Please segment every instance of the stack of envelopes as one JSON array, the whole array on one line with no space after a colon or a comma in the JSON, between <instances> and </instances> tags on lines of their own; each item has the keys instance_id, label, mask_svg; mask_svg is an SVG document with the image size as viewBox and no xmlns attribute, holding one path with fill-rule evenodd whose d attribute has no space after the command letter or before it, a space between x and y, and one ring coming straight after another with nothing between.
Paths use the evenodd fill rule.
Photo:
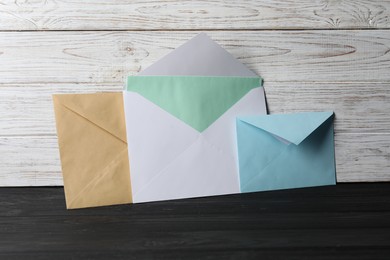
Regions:
<instances>
[{"instance_id":1,"label":"stack of envelopes","mask_svg":"<svg viewBox=\"0 0 390 260\"><path fill-rule=\"evenodd\" d=\"M335 173L333 127L333 112L320 112L273 115L267 115L262 79L234 58L224 49L202 33L187 42L135 76L129 76L123 93L109 93L53 95L57 129L67 208L76 208L177 199L238 193L335 184Z\"/></svg>"}]
</instances>

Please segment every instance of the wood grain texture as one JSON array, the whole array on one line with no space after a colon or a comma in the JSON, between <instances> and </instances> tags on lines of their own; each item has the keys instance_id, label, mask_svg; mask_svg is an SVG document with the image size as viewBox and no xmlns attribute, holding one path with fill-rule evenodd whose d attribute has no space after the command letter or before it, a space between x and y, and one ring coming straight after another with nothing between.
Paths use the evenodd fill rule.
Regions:
<instances>
[{"instance_id":1,"label":"wood grain texture","mask_svg":"<svg viewBox=\"0 0 390 260\"><path fill-rule=\"evenodd\" d=\"M62 188L0 188L0 258L9 259L31 258L38 259L241 259L387 259L390 253L390 183L376 184L341 184L334 186L220 196L202 198L74 210L65 210L65 202Z\"/></svg>"},{"instance_id":2,"label":"wood grain texture","mask_svg":"<svg viewBox=\"0 0 390 260\"><path fill-rule=\"evenodd\" d=\"M372 31L302 32L230 32L213 32L212 36L237 57L264 78L269 109L271 113L306 111L334 110L336 114L336 142L338 181L389 181L389 139L390 119L387 112L390 108L389 77L389 56L390 36L385 30L381 36ZM136 73L143 67L147 66L196 33L182 32L173 34L166 32L87 32L35 32L13 33L0 33L6 37L0 38L0 62L2 83L0 87L0 129L2 160L0 186L39 185L62 185L61 180L51 94L56 93L81 93L121 90L125 76Z\"/></svg>"},{"instance_id":3,"label":"wood grain texture","mask_svg":"<svg viewBox=\"0 0 390 260\"><path fill-rule=\"evenodd\" d=\"M27 136L31 135L35 136L50 135L54 136L56 134L53 103L52 98L52 94L83 93L108 92L121 91L123 87L119 84L115 85L107 84L73 84L54 83L50 84L46 84L4 85L0 84L0 136Z\"/></svg>"},{"instance_id":4,"label":"wood grain texture","mask_svg":"<svg viewBox=\"0 0 390 260\"><path fill-rule=\"evenodd\" d=\"M51 96L55 93L82 93L120 91L127 75L134 75L201 31L206 29L210 36L251 69L264 78L269 112L274 113L333 110L336 114L335 128L336 136L336 157L339 182L362 181L390 181L390 88L390 1L369 0L311 1L307 0L289 1L220 0L208 1L130 1L119 0L114 2L92 1L7 1L0 1L0 186L62 185Z\"/></svg>"},{"instance_id":5,"label":"wood grain texture","mask_svg":"<svg viewBox=\"0 0 390 260\"><path fill-rule=\"evenodd\" d=\"M0 186L52 186L63 185L61 172L57 140L56 136L18 136L16 137L0 137L0 177ZM378 181L390 181L390 134L358 134L336 133L335 138L337 182Z\"/></svg>"},{"instance_id":6,"label":"wood grain texture","mask_svg":"<svg viewBox=\"0 0 390 260\"><path fill-rule=\"evenodd\" d=\"M171 30L240 29L316 29L329 28L390 28L390 2L385 0L363 0L357 1L349 0L333 1L325 0L315 1L307 0L287 1L269 0L265 1L247 0L238 1L232 0L196 1L154 1L140 0L132 1L118 0L110 2L100 0L80 1L67 0L59 1L48 0L21 1L5 0L0 2L0 30Z\"/></svg>"},{"instance_id":7,"label":"wood grain texture","mask_svg":"<svg viewBox=\"0 0 390 260\"><path fill-rule=\"evenodd\" d=\"M336 113L335 128L337 133L390 133L390 89L389 84L383 83L299 83L267 82L263 85L266 91L269 113L287 113L309 111L321 111L332 110ZM49 83L45 84L0 84L0 136L27 136L56 135L52 98L51 95L57 93L80 93L103 92L121 91L122 85L102 84L86 84Z\"/></svg>"},{"instance_id":8,"label":"wood grain texture","mask_svg":"<svg viewBox=\"0 0 390 260\"><path fill-rule=\"evenodd\" d=\"M57 138L53 136L39 136L35 137L29 136L27 137L14 137L6 138L0 137L0 186L54 186L63 185L59 156L59 152Z\"/></svg>"},{"instance_id":9,"label":"wood grain texture","mask_svg":"<svg viewBox=\"0 0 390 260\"><path fill-rule=\"evenodd\" d=\"M126 76L134 75L198 33L199 32L166 32L0 32L0 77L2 83L113 83L122 85ZM368 31L210 31L210 36L251 69L267 81L328 82L390 82L390 30L372 30Z\"/></svg>"},{"instance_id":10,"label":"wood grain texture","mask_svg":"<svg viewBox=\"0 0 390 260\"><path fill-rule=\"evenodd\" d=\"M284 82L267 82L263 85L266 91L269 113L289 113L307 111L324 111L331 110L335 112L335 133L390 133L390 116L388 112L390 109L390 83L360 83L332 82L328 83L306 82L294 82L290 83Z\"/></svg>"},{"instance_id":11,"label":"wood grain texture","mask_svg":"<svg viewBox=\"0 0 390 260\"><path fill-rule=\"evenodd\" d=\"M377 83L333 83L329 84L319 83L299 83L266 82L265 86L270 113L288 113L293 112L334 110L336 115L335 123L336 141L337 178L339 182L360 181L390 181L390 119L388 114L390 103L390 95L387 84ZM6 85L1 86L2 94L0 98L0 154L4 155L0 159L0 186L62 185L52 101L51 94L56 93L84 93L108 91L119 91L122 87L108 84L94 85L65 84L59 83L55 85L48 84Z\"/></svg>"}]
</instances>

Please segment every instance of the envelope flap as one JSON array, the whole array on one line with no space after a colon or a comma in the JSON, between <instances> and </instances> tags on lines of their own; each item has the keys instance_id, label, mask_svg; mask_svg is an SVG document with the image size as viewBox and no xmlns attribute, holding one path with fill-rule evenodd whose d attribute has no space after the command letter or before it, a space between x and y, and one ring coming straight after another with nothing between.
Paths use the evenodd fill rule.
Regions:
<instances>
[{"instance_id":1,"label":"envelope flap","mask_svg":"<svg viewBox=\"0 0 390 260\"><path fill-rule=\"evenodd\" d=\"M280 114L259 116L255 116L239 117L238 120L240 120L263 130L271 134L288 141L289 142L298 145L310 135L314 131L333 115L333 112L304 112L306 113L286 114Z\"/></svg>"},{"instance_id":2,"label":"envelope flap","mask_svg":"<svg viewBox=\"0 0 390 260\"><path fill-rule=\"evenodd\" d=\"M125 142L126 142L126 133L125 124L120 123L124 121L124 111L122 93L118 92L119 93L105 93L83 94L67 94L53 95L54 104L60 104L71 110L92 123L105 130L112 135Z\"/></svg>"},{"instance_id":3,"label":"envelope flap","mask_svg":"<svg viewBox=\"0 0 390 260\"><path fill-rule=\"evenodd\" d=\"M246 67L218 44L211 39L204 33L200 33L159 60L144 70L140 72L140 75L160 75L193 76L231 76L256 77L257 75Z\"/></svg>"},{"instance_id":4,"label":"envelope flap","mask_svg":"<svg viewBox=\"0 0 390 260\"><path fill-rule=\"evenodd\" d=\"M210 125L252 89L261 86L261 79L258 77L199 77L174 76L133 76L128 78L127 86L127 90L138 93L155 104L200 132L204 130Z\"/></svg>"}]
</instances>

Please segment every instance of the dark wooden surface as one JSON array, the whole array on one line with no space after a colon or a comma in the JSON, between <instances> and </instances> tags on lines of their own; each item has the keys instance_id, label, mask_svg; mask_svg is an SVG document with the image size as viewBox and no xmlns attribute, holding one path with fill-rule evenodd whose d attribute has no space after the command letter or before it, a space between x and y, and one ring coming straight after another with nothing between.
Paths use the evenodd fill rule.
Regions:
<instances>
[{"instance_id":1,"label":"dark wooden surface","mask_svg":"<svg viewBox=\"0 0 390 260\"><path fill-rule=\"evenodd\" d=\"M115 259L120 258L155 259L300 259L390 259L390 183L372 183L370 184L340 184L336 186L267 192L131 205L126 205L80 210L66 210L62 188L0 188L0 259Z\"/></svg>"}]
</instances>

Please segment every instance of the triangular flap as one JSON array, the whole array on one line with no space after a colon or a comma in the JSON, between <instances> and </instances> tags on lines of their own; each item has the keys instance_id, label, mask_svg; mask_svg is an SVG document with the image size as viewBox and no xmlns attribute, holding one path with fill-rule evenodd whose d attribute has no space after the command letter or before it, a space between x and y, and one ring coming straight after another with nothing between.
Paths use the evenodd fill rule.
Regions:
<instances>
[{"instance_id":1,"label":"triangular flap","mask_svg":"<svg viewBox=\"0 0 390 260\"><path fill-rule=\"evenodd\" d=\"M174 76L134 76L128 78L127 87L128 91L136 92L195 129L200 132L204 131L209 126L252 89L261 86L261 79L258 77L196 77Z\"/></svg>"},{"instance_id":2,"label":"triangular flap","mask_svg":"<svg viewBox=\"0 0 390 260\"><path fill-rule=\"evenodd\" d=\"M204 33L200 33L159 60L141 72L139 75L166 75L189 76L232 76L253 77L258 76L246 67L223 48L211 39Z\"/></svg>"},{"instance_id":3,"label":"triangular flap","mask_svg":"<svg viewBox=\"0 0 390 260\"><path fill-rule=\"evenodd\" d=\"M281 138L297 145L298 145L310 135L314 131L333 115L333 112L303 112L305 113L286 114L282 114L254 116L240 117L237 119L249 124L268 132L273 135Z\"/></svg>"},{"instance_id":4,"label":"triangular flap","mask_svg":"<svg viewBox=\"0 0 390 260\"><path fill-rule=\"evenodd\" d=\"M126 142L126 133L122 92L115 93L104 93L82 94L59 94L53 95L54 103L60 104L78 114L82 117L113 135L124 142Z\"/></svg>"}]
</instances>

